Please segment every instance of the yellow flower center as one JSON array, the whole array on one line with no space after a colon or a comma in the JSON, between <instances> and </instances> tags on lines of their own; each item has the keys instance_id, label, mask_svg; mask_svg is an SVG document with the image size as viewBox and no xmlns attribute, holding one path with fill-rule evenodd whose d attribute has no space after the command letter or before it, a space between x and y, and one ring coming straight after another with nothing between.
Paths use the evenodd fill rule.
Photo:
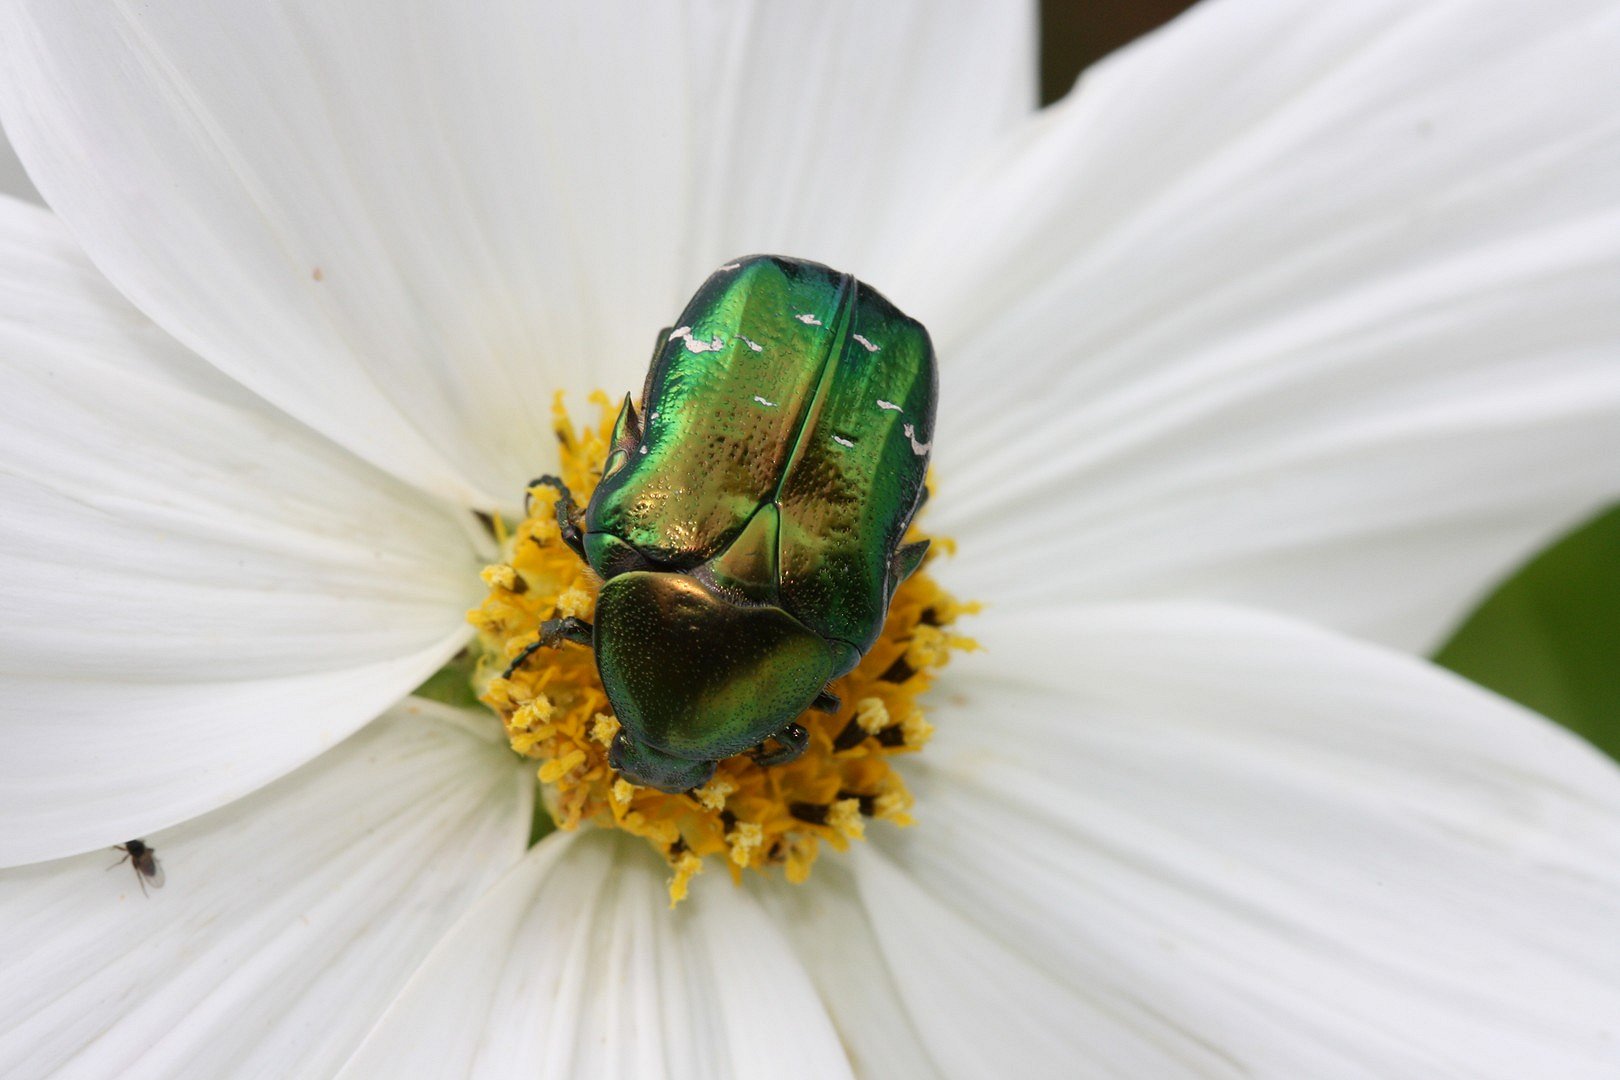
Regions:
<instances>
[{"instance_id":1,"label":"yellow flower center","mask_svg":"<svg viewBox=\"0 0 1620 1080\"><path fill-rule=\"evenodd\" d=\"M542 621L570 615L590 621L601 582L559 536L552 488L533 488L527 515L513 531L496 522L504 560L483 570L488 596L468 617L477 630L481 652L474 679L480 698L502 718L514 752L538 761L546 808L559 828L574 829L585 823L625 830L647 840L672 865L671 904L685 897L689 881L713 857L734 875L780 867L789 881L805 881L824 841L840 851L863 836L868 818L909 826L913 799L892 763L896 755L920 751L932 733L918 700L953 649L974 649L972 640L950 632L957 618L977 607L956 602L929 577L926 564L898 588L879 640L855 669L832 685L842 704L836 715L807 710L797 721L810 732L808 750L792 763L762 767L746 754L722 760L708 783L685 793L671 794L630 783L610 768L607 751L618 728L589 647L568 643L540 649L508 676L501 676L513 659L536 641ZM561 476L583 505L599 481L616 409L604 393L591 396L601 415L596 425L576 429L557 395L553 421L561 451ZM929 554L951 546L936 538Z\"/></svg>"}]
</instances>

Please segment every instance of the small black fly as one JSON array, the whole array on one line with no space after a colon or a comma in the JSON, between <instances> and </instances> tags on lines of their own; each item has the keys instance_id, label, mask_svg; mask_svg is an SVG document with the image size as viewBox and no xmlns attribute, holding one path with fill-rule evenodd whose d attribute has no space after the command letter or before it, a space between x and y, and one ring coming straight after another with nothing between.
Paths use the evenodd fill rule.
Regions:
<instances>
[{"instance_id":1,"label":"small black fly","mask_svg":"<svg viewBox=\"0 0 1620 1080\"><path fill-rule=\"evenodd\" d=\"M137 875L137 880L145 896L148 884L153 888L161 888L164 883L164 873L155 855L155 849L140 839L133 839L124 844L115 846L114 849L125 853L124 857L115 866L130 862Z\"/></svg>"}]
</instances>

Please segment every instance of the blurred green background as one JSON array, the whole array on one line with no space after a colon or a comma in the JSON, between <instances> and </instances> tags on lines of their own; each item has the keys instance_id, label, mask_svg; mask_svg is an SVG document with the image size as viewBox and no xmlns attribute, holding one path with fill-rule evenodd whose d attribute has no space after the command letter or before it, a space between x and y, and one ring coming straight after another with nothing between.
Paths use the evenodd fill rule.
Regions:
<instances>
[{"instance_id":1,"label":"blurred green background","mask_svg":"<svg viewBox=\"0 0 1620 1080\"><path fill-rule=\"evenodd\" d=\"M1620 758L1620 510L1618 506L1552 545L1501 585L1472 615L1435 657L1441 664L1557 720L1581 734L1616 758Z\"/></svg>"},{"instance_id":2,"label":"blurred green background","mask_svg":"<svg viewBox=\"0 0 1620 1080\"><path fill-rule=\"evenodd\" d=\"M1620 759L1620 507L1614 508L1555 543L1503 582L1439 651L1437 661L1464 676L1523 703L1575 730L1615 757ZM1042 96L1047 103L1064 95L1085 66L1172 18L1191 4L1174 0L1094 0L1090 2L1048 0L1042 4Z\"/></svg>"}]
</instances>

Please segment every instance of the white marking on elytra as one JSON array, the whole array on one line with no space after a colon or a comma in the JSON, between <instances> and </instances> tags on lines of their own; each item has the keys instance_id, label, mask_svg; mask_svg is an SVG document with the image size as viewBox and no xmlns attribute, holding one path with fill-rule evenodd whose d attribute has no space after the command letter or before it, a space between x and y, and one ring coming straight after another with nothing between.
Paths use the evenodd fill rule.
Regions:
<instances>
[{"instance_id":1,"label":"white marking on elytra","mask_svg":"<svg viewBox=\"0 0 1620 1080\"><path fill-rule=\"evenodd\" d=\"M881 410L903 412L902 407L892 402L881 399L878 399L876 403Z\"/></svg>"},{"instance_id":2,"label":"white marking on elytra","mask_svg":"<svg viewBox=\"0 0 1620 1080\"><path fill-rule=\"evenodd\" d=\"M870 353L874 353L880 351L880 347L859 333L853 335L854 340L860 344Z\"/></svg>"},{"instance_id":3,"label":"white marking on elytra","mask_svg":"<svg viewBox=\"0 0 1620 1080\"><path fill-rule=\"evenodd\" d=\"M778 403L769 401L760 395L754 395L753 400L767 407L775 407Z\"/></svg>"},{"instance_id":4,"label":"white marking on elytra","mask_svg":"<svg viewBox=\"0 0 1620 1080\"><path fill-rule=\"evenodd\" d=\"M814 314L808 313L795 314L794 318L807 325L816 326L822 326L822 323Z\"/></svg>"},{"instance_id":5,"label":"white marking on elytra","mask_svg":"<svg viewBox=\"0 0 1620 1080\"><path fill-rule=\"evenodd\" d=\"M762 345L742 335L738 335L738 339L745 343L753 352L758 353L762 351Z\"/></svg>"},{"instance_id":6,"label":"white marking on elytra","mask_svg":"<svg viewBox=\"0 0 1620 1080\"><path fill-rule=\"evenodd\" d=\"M649 421L657 420L660 414L659 411L654 411L648 416Z\"/></svg>"},{"instance_id":7,"label":"white marking on elytra","mask_svg":"<svg viewBox=\"0 0 1620 1080\"><path fill-rule=\"evenodd\" d=\"M683 326L672 331L667 340L683 339L688 351L695 354L717 351L724 347L724 338L717 333L709 342L693 337L690 326Z\"/></svg>"},{"instance_id":8,"label":"white marking on elytra","mask_svg":"<svg viewBox=\"0 0 1620 1080\"><path fill-rule=\"evenodd\" d=\"M927 453L931 448L931 442L927 443L919 443L916 438L914 425L907 423L903 425L904 433L910 442L913 452L920 456Z\"/></svg>"},{"instance_id":9,"label":"white marking on elytra","mask_svg":"<svg viewBox=\"0 0 1620 1080\"><path fill-rule=\"evenodd\" d=\"M646 455L648 452L648 447L644 444L639 447L639 453L642 455Z\"/></svg>"},{"instance_id":10,"label":"white marking on elytra","mask_svg":"<svg viewBox=\"0 0 1620 1080\"><path fill-rule=\"evenodd\" d=\"M835 434L832 436L832 440L846 447L852 447L855 445L853 441Z\"/></svg>"},{"instance_id":11,"label":"white marking on elytra","mask_svg":"<svg viewBox=\"0 0 1620 1080\"><path fill-rule=\"evenodd\" d=\"M738 269L742 264L739 262L734 262L720 266L718 270L727 271Z\"/></svg>"}]
</instances>

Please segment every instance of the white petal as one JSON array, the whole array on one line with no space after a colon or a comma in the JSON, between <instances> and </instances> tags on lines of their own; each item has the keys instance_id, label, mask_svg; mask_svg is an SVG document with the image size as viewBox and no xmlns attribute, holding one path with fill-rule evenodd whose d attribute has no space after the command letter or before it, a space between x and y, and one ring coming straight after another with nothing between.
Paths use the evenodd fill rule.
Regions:
<instances>
[{"instance_id":1,"label":"white petal","mask_svg":"<svg viewBox=\"0 0 1620 1080\"><path fill-rule=\"evenodd\" d=\"M138 6L24 1L0 14L0 108L38 185L119 288L179 339L274 402L385 468L459 499L508 502L555 455L546 419L554 389L639 388L652 339L713 267L757 248L854 263L888 243L979 150L1031 108L1034 84L1032 4L981 0L941 8L932 1L782 5L610 2L568 5L486 0L450 5L424 0L376 10L316 0L271 4L206 0Z\"/></svg>"},{"instance_id":2,"label":"white petal","mask_svg":"<svg viewBox=\"0 0 1620 1080\"><path fill-rule=\"evenodd\" d=\"M828 855L817 862L809 884L795 885L773 879L764 883L750 882L814 979L857 1076L876 1078L897 1077L914 1080L942 1074L929 1050L949 1050L925 1044L911 1019L865 908L861 903L856 880L842 856ZM957 938L942 938L952 951L958 947ZM1001 1068L991 1067L983 1075L1006 1074Z\"/></svg>"},{"instance_id":3,"label":"white petal","mask_svg":"<svg viewBox=\"0 0 1620 1080\"><path fill-rule=\"evenodd\" d=\"M1620 769L1563 730L1428 664L1269 616L1169 605L1078 610L1044 618L985 620L986 658L964 664L933 713L940 734L920 760L916 828L881 832L856 866L876 934L924 1043L968 1075L995 1060L1014 1075L1611 1077L1620 1054L1620 940L1612 931L1620 900Z\"/></svg>"},{"instance_id":4,"label":"white petal","mask_svg":"<svg viewBox=\"0 0 1620 1080\"><path fill-rule=\"evenodd\" d=\"M301 770L239 803L149 838L167 881L144 896L129 865L113 865L118 853L97 852L0 874L0 1072L9 1077L327 1077L348 1056L441 934L524 851L533 793L532 771L514 758L496 733L475 731L442 706L422 703L401 707Z\"/></svg>"},{"instance_id":5,"label":"white petal","mask_svg":"<svg viewBox=\"0 0 1620 1080\"><path fill-rule=\"evenodd\" d=\"M694 882L692 897L673 912L668 909L667 868L636 839L592 830L548 837L468 914L435 950L342 1074L347 1078L413 1075L485 1077L835 1077L849 1074L842 1050L809 981L779 933L749 895L721 878Z\"/></svg>"},{"instance_id":6,"label":"white petal","mask_svg":"<svg viewBox=\"0 0 1620 1080\"><path fill-rule=\"evenodd\" d=\"M444 510L255 399L191 355L130 308L87 263L47 211L0 198L0 503L0 684L0 865L52 858L107 845L185 820L254 790L342 739L433 671L465 638L464 608L477 591L477 564L467 533Z\"/></svg>"},{"instance_id":7,"label":"white petal","mask_svg":"<svg viewBox=\"0 0 1620 1080\"><path fill-rule=\"evenodd\" d=\"M0 195L7 195L37 202L41 201L36 190L28 179L9 142L0 131Z\"/></svg>"},{"instance_id":8,"label":"white petal","mask_svg":"<svg viewBox=\"0 0 1620 1080\"><path fill-rule=\"evenodd\" d=\"M1620 491L1620 102L1620 9L1605 3L1314 4L1281 0L1211 2L1097 68L956 202L892 277L894 298L932 327L944 364L933 524L963 540L963 581L994 582L996 598L1045 603L1104 598L1220 598L1285 611L1410 649L1432 648L1496 576Z\"/></svg>"}]
</instances>

